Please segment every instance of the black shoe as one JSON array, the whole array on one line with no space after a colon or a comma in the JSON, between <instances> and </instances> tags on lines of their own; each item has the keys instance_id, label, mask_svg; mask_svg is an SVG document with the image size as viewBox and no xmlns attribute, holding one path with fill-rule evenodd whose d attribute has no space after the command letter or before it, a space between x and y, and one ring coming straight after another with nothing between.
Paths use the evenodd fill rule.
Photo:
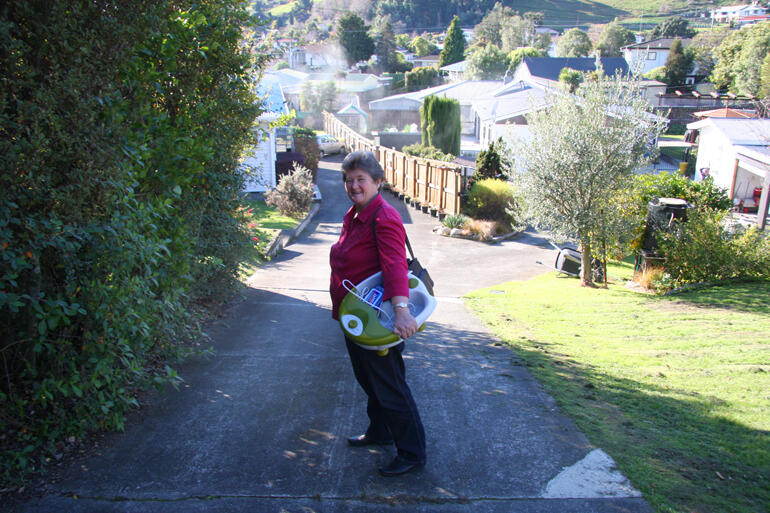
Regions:
<instances>
[{"instance_id":1,"label":"black shoe","mask_svg":"<svg viewBox=\"0 0 770 513\"><path fill-rule=\"evenodd\" d=\"M378 440L370 438L365 434L347 438L348 445L357 447L364 446L373 445L377 445L384 446L394 444L393 440Z\"/></svg>"},{"instance_id":2,"label":"black shoe","mask_svg":"<svg viewBox=\"0 0 770 513\"><path fill-rule=\"evenodd\" d=\"M411 471L424 466L424 463L408 462L397 455L389 464L378 469L381 475L387 477L391 477L405 474Z\"/></svg>"}]
</instances>

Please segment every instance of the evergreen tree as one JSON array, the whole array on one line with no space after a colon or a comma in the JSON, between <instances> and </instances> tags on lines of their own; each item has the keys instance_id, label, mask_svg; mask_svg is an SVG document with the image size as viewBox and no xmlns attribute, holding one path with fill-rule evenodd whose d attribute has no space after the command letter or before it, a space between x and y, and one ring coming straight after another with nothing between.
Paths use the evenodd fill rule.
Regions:
<instances>
[{"instance_id":1,"label":"evergreen tree","mask_svg":"<svg viewBox=\"0 0 770 513\"><path fill-rule=\"evenodd\" d=\"M459 18L454 16L448 30L447 36L444 42L444 47L440 54L439 63L439 67L441 67L464 60L464 55L466 44L464 35L459 25Z\"/></svg>"},{"instance_id":2,"label":"evergreen tree","mask_svg":"<svg viewBox=\"0 0 770 513\"><path fill-rule=\"evenodd\" d=\"M682 41L677 37L672 44L665 65L665 81L669 88L678 88L683 87L686 77L692 66L692 60L683 52Z\"/></svg>"},{"instance_id":3,"label":"evergreen tree","mask_svg":"<svg viewBox=\"0 0 770 513\"><path fill-rule=\"evenodd\" d=\"M452 155L459 155L461 135L461 117L459 101L453 99L431 95L424 99L423 104L420 109L422 128L422 143L426 146L432 146Z\"/></svg>"},{"instance_id":4,"label":"evergreen tree","mask_svg":"<svg viewBox=\"0 0 770 513\"><path fill-rule=\"evenodd\" d=\"M343 48L348 65L352 65L360 61L367 61L375 51L374 41L368 33L369 28L360 16L352 12L348 11L343 14L337 21L337 36Z\"/></svg>"},{"instance_id":5,"label":"evergreen tree","mask_svg":"<svg viewBox=\"0 0 770 513\"><path fill-rule=\"evenodd\" d=\"M770 98L770 53L768 53L764 59L761 66L760 71L760 84L759 97L762 99L766 99Z\"/></svg>"}]
</instances>

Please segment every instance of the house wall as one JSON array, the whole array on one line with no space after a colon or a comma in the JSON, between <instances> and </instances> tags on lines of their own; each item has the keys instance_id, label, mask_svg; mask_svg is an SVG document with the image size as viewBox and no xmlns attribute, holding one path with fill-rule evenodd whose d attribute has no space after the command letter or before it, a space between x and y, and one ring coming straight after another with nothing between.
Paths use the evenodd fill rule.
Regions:
<instances>
[{"instance_id":1,"label":"house wall","mask_svg":"<svg viewBox=\"0 0 770 513\"><path fill-rule=\"evenodd\" d=\"M696 162L695 180L700 181L704 178L703 170L708 168L708 175L713 177L715 185L723 188L729 191L732 184L733 173L735 168L736 153L730 141L717 129L713 127L704 127L700 129L698 151Z\"/></svg>"},{"instance_id":2,"label":"house wall","mask_svg":"<svg viewBox=\"0 0 770 513\"><path fill-rule=\"evenodd\" d=\"M640 74L644 74L657 67L664 66L669 52L669 49L651 48L649 52L645 49L625 49L623 56L628 63L630 69L635 73ZM637 66L641 66L641 69L637 71Z\"/></svg>"},{"instance_id":3,"label":"house wall","mask_svg":"<svg viewBox=\"0 0 770 513\"><path fill-rule=\"evenodd\" d=\"M420 116L418 111L414 110L371 110L369 119L370 123L370 130L383 130L392 127L401 130L407 125L414 123L420 126Z\"/></svg>"},{"instance_id":4,"label":"house wall","mask_svg":"<svg viewBox=\"0 0 770 513\"><path fill-rule=\"evenodd\" d=\"M276 186L275 168L276 157L275 146L276 142L275 137L275 131L271 130L267 138L259 143L250 155L245 158L242 164L244 167L250 169L246 173L246 181L243 192L265 192L268 188L272 188Z\"/></svg>"}]
</instances>

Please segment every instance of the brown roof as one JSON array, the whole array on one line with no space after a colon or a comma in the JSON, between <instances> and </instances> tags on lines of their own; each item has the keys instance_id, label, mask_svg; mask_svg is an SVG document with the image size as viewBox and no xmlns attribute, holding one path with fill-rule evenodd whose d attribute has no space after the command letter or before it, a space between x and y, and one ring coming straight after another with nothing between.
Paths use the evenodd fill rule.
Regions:
<instances>
[{"instance_id":1,"label":"brown roof","mask_svg":"<svg viewBox=\"0 0 770 513\"><path fill-rule=\"evenodd\" d=\"M715 117L720 118L756 118L757 114L752 111L733 109L726 107L722 108L705 111L695 112L692 115L697 118Z\"/></svg>"}]
</instances>

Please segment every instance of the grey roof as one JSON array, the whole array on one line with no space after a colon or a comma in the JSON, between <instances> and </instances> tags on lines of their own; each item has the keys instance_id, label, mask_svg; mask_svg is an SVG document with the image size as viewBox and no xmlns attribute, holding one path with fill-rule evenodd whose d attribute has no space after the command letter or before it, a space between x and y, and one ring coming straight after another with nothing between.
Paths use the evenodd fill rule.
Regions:
<instances>
[{"instance_id":1,"label":"grey roof","mask_svg":"<svg viewBox=\"0 0 770 513\"><path fill-rule=\"evenodd\" d=\"M527 66L531 75L535 77L542 78L554 81L558 81L561 70L565 68L570 68L582 72L595 71L596 67L595 58L562 58L540 57L525 57L522 64ZM605 75L611 76L618 73L623 74L627 74L629 70L628 64L624 58L620 57L614 57L610 58L600 58Z\"/></svg>"},{"instance_id":2,"label":"grey roof","mask_svg":"<svg viewBox=\"0 0 770 513\"><path fill-rule=\"evenodd\" d=\"M634 43L623 47L623 49L635 49L644 50L648 48L651 49L670 49L673 43L676 38L658 38L638 43ZM683 47L687 47L691 43L692 39L686 38L685 39L679 38L681 40Z\"/></svg>"}]
</instances>

